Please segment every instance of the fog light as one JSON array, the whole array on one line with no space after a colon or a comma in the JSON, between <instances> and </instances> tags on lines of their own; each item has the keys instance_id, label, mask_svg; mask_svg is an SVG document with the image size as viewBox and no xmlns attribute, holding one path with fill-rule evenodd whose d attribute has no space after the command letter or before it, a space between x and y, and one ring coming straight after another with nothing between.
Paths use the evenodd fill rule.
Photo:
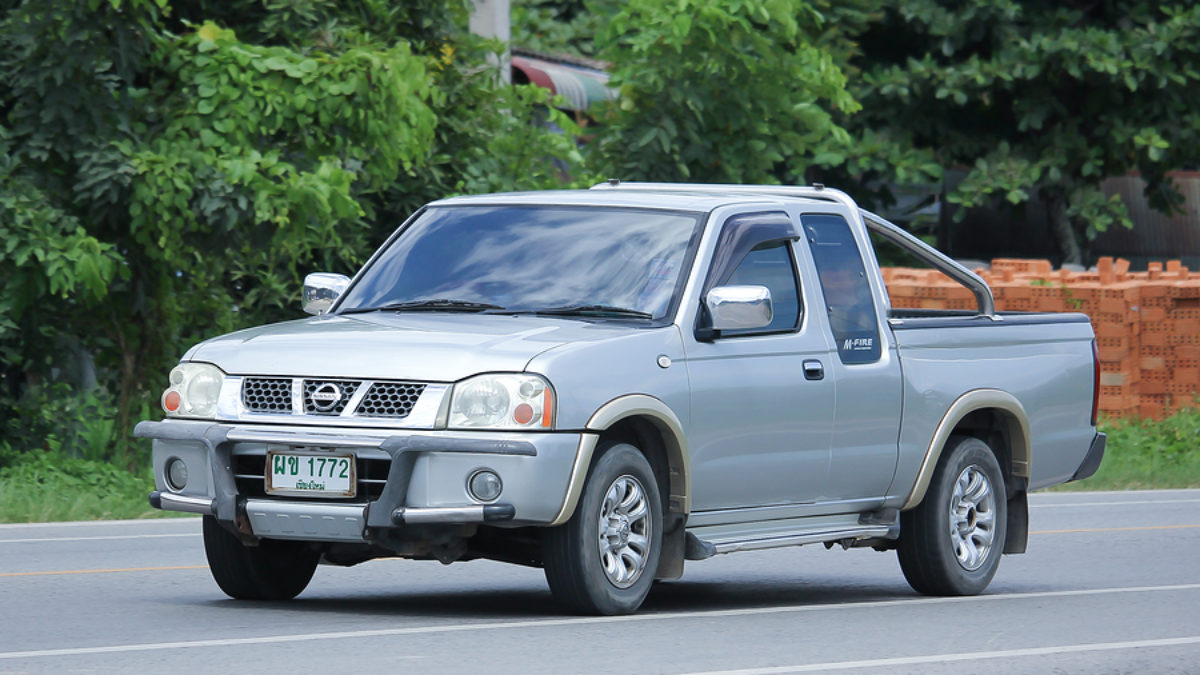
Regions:
<instances>
[{"instance_id":1,"label":"fog light","mask_svg":"<svg viewBox=\"0 0 1200 675\"><path fill-rule=\"evenodd\" d=\"M182 460L178 458L172 458L167 461L165 475L167 485L171 490L177 492L185 488L188 480L188 471L186 463Z\"/></svg>"},{"instance_id":2,"label":"fog light","mask_svg":"<svg viewBox=\"0 0 1200 675\"><path fill-rule=\"evenodd\" d=\"M473 498L482 502L492 502L500 496L503 487L500 477L491 470L484 469L475 472L468 478L468 490Z\"/></svg>"}]
</instances>

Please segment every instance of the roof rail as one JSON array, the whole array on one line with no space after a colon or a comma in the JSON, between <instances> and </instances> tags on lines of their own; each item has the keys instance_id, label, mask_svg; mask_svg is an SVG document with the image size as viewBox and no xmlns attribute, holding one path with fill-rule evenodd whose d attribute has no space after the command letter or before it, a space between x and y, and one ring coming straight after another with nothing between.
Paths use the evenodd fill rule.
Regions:
<instances>
[{"instance_id":1,"label":"roof rail","mask_svg":"<svg viewBox=\"0 0 1200 675\"><path fill-rule=\"evenodd\" d=\"M850 196L840 190L828 188L821 184L810 186L780 185L758 185L682 183L636 182L623 182L616 178L592 186L592 190L628 190L632 191L717 193L807 198L841 204L854 211L859 207Z\"/></svg>"}]
</instances>

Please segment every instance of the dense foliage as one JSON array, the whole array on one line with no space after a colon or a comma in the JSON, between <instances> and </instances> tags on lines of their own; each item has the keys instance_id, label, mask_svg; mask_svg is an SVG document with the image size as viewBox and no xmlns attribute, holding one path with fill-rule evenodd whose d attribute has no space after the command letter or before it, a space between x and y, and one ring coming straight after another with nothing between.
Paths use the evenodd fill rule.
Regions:
<instances>
[{"instance_id":1,"label":"dense foliage","mask_svg":"<svg viewBox=\"0 0 1200 675\"><path fill-rule=\"evenodd\" d=\"M558 54L598 59L596 36L602 33L610 18L620 10L623 4L620 0L511 0L511 24L513 43L523 48L549 54Z\"/></svg>"},{"instance_id":2,"label":"dense foliage","mask_svg":"<svg viewBox=\"0 0 1200 675\"><path fill-rule=\"evenodd\" d=\"M658 0L629 0L597 37L600 55L613 63L611 85L620 90L620 98L602 117L596 152L600 165L608 174L626 179L736 183L804 182L804 173L816 147L847 142L849 137L834 121L834 113L852 113L858 106L846 91L846 80L830 54L813 43L822 22L819 14L807 3L754 0L716 4L701 0L678 0L666 6Z\"/></svg>"},{"instance_id":3,"label":"dense foliage","mask_svg":"<svg viewBox=\"0 0 1200 675\"><path fill-rule=\"evenodd\" d=\"M94 444L134 465L128 430L158 396L165 372L191 342L238 327L295 316L300 280L310 270L352 272L378 242L419 204L451 193L560 185L562 165L578 159L571 122L552 108L545 89L504 86L485 56L496 48L466 34L467 0L338 3L325 1L30 0L0 3L0 305L0 460L16 451L44 447L85 455ZM555 133L539 123L547 116L567 133Z\"/></svg>"},{"instance_id":4,"label":"dense foliage","mask_svg":"<svg viewBox=\"0 0 1200 675\"><path fill-rule=\"evenodd\" d=\"M783 103L821 85L821 70L782 82L770 76L788 53L787 24L774 18L782 14L798 19L804 43L818 48L838 65L862 111L847 116L843 98L830 98L824 108L834 119L828 135L810 134L796 160L773 174L779 180L815 179L845 187L870 206L885 207L898 187L934 194L944 190L958 218L974 207L1011 205L1013 221L1024 217L1023 205L1033 200L1044 207L1064 261L1089 262L1087 244L1107 227L1132 225L1123 202L1100 191L1103 179L1136 171L1147 181L1151 204L1167 212L1181 204L1166 172L1195 166L1194 150L1200 137L1200 6L1186 2L1152 3L1136 0L1048 3L1035 0L888 0L884 2L812 0L721 3L703 12L689 2L636 2L609 23L620 7L607 0L514 0L514 41L544 50L603 56L644 89L606 150L607 172L640 176L644 148L635 161L619 149L642 141L675 161L677 170L655 171L680 180L694 167L678 158L689 151L723 163L727 155L761 157L745 142L746 127L737 125L738 106L746 107L746 118L772 108L785 115L784 133L793 118ZM763 22L748 45L725 29L736 16ZM722 180L739 173L737 164L731 172L692 172L694 180ZM676 130L681 125L703 129L704 142L694 146L687 137ZM767 139L769 148L786 153L791 135ZM765 60L753 44L774 41ZM721 127L722 115L733 115L734 122Z\"/></svg>"},{"instance_id":5,"label":"dense foliage","mask_svg":"<svg viewBox=\"0 0 1200 675\"><path fill-rule=\"evenodd\" d=\"M865 107L852 128L886 135L903 146L930 151L943 168L967 168L966 178L949 195L950 201L969 208L1002 201L1017 206L1036 198L1044 205L1064 261L1082 263L1085 244L1111 225L1131 226L1127 210L1118 197L1107 198L1100 188L1101 180L1137 170L1147 182L1151 203L1168 210L1181 202L1165 173L1194 162L1200 131L1200 5L1189 2L1161 3L1130 0L1049 3L1038 0L893 0L882 4L884 11L860 35L852 69L861 73L861 85L854 90Z\"/></svg>"}]
</instances>

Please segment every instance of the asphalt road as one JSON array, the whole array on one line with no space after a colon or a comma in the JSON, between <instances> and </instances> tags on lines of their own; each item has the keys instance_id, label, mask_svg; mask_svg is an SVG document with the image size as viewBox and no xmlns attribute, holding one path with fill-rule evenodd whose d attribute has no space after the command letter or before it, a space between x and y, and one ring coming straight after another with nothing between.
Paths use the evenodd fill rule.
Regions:
<instances>
[{"instance_id":1,"label":"asphalt road","mask_svg":"<svg viewBox=\"0 0 1200 675\"><path fill-rule=\"evenodd\" d=\"M1034 494L1029 554L1006 557L986 595L972 598L932 598L916 595L904 582L893 554L815 546L726 555L689 565L683 579L656 587L638 616L588 619L563 615L552 601L540 571L482 561L443 566L435 562L375 561L352 568L321 567L307 590L291 603L246 603L227 599L208 576L197 519L0 526L0 673L160 672L451 673L776 673L837 671L947 673L1200 673L1200 491Z\"/></svg>"}]
</instances>

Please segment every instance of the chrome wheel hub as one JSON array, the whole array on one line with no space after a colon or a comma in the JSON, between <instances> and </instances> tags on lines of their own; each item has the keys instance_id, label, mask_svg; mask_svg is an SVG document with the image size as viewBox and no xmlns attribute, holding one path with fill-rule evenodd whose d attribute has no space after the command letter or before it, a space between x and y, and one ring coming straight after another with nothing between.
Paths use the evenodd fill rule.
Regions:
<instances>
[{"instance_id":1,"label":"chrome wheel hub","mask_svg":"<svg viewBox=\"0 0 1200 675\"><path fill-rule=\"evenodd\" d=\"M629 475L623 475L614 480L605 493L599 516L599 552L601 565L608 581L618 588L626 588L634 584L645 570L651 538L651 519L645 491L638 479Z\"/></svg>"},{"instance_id":2,"label":"chrome wheel hub","mask_svg":"<svg viewBox=\"0 0 1200 675\"><path fill-rule=\"evenodd\" d=\"M996 498L989 477L977 466L972 465L964 469L956 479L949 507L949 526L951 539L958 562L965 570L974 571L984 564L994 543L995 534Z\"/></svg>"}]
</instances>

